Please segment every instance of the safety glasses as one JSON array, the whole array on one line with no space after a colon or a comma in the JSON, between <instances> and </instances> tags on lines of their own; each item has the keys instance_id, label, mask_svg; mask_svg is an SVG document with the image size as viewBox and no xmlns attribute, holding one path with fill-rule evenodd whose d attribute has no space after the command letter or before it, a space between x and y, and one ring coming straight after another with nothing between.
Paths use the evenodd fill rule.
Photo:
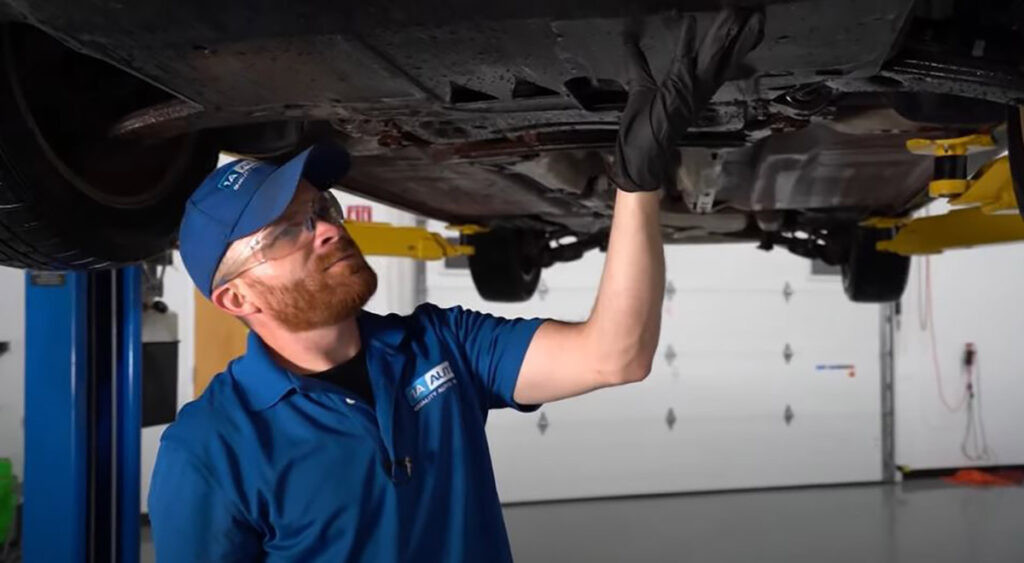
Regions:
<instances>
[{"instance_id":1,"label":"safety glasses","mask_svg":"<svg viewBox=\"0 0 1024 563\"><path fill-rule=\"evenodd\" d=\"M313 241L317 223L321 221L341 226L344 221L343 213L340 205L334 197L327 192L321 192L314 197L306 210L298 212L293 211L259 231L248 242L245 249L234 262L226 266L213 284L213 289L223 285L252 269L267 262L285 258Z\"/></svg>"}]
</instances>

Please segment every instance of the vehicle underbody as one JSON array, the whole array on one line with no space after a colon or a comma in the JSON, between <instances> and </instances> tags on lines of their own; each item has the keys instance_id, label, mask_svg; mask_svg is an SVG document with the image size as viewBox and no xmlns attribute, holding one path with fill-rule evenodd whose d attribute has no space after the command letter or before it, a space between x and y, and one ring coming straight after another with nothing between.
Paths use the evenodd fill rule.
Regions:
<instances>
[{"instance_id":1,"label":"vehicle underbody","mask_svg":"<svg viewBox=\"0 0 1024 563\"><path fill-rule=\"evenodd\" d=\"M656 75L668 61L682 13L679 4L657 0L485 3L457 0L439 5L409 0L388 3L304 2L301 6L246 3L223 9L192 0L170 4L7 0L0 8L7 20L8 51L33 52L33 65L61 55L53 48L38 48L53 39L129 71L150 85L147 96L112 96L108 123L86 143L60 142L56 156L85 177L90 163L78 145L104 143L162 144L195 136L223 151L266 158L286 158L311 142L328 138L345 144L353 155L353 167L343 186L351 191L448 222L530 231L543 243L542 266L604 244L616 188L608 176L619 116L627 97L622 44L624 29L637 29ZM767 26L764 41L750 56L742 75L726 84L682 142L676 183L664 189L662 223L665 241L683 243L749 241L842 265L849 257L852 232L869 216L903 216L925 204L933 162L904 150L906 140L916 137L949 137L993 129L1007 120L1007 109L1024 104L1024 57L1021 53L1024 1L807 0L747 3L765 7ZM64 85L62 77L49 75L20 84L42 98ZM685 5L704 30L720 3L696 0ZM50 126L52 137L78 131L63 120Z\"/></svg>"}]
</instances>

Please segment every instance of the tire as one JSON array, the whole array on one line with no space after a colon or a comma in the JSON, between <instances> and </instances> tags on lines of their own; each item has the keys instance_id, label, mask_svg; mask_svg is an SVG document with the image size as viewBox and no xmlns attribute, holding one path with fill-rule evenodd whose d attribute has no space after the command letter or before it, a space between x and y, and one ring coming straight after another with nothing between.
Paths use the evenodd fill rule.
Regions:
<instances>
[{"instance_id":1,"label":"tire","mask_svg":"<svg viewBox=\"0 0 1024 563\"><path fill-rule=\"evenodd\" d=\"M879 252L875 246L877 242L890 239L894 233L891 229L856 228L852 236L850 251L847 261L841 268L844 291L851 301L861 303L885 303L897 301L901 297L906 286L910 263L909 257L887 252Z\"/></svg>"},{"instance_id":2,"label":"tire","mask_svg":"<svg viewBox=\"0 0 1024 563\"><path fill-rule=\"evenodd\" d=\"M107 63L73 51L42 32L28 26L11 24L0 27L0 264L33 269L94 269L134 262L157 254L171 247L184 205L190 192L216 164L217 149L195 134L154 141L112 139L107 133L119 117L169 98L163 91Z\"/></svg>"},{"instance_id":3,"label":"tire","mask_svg":"<svg viewBox=\"0 0 1024 563\"><path fill-rule=\"evenodd\" d=\"M530 299L538 286L541 274L542 266L540 253L543 248L543 238L533 232L514 229L497 229L468 237L468 243L474 247L475 253L469 257L469 267L476 288L481 297L488 301L503 302L522 302Z\"/></svg>"}]
</instances>

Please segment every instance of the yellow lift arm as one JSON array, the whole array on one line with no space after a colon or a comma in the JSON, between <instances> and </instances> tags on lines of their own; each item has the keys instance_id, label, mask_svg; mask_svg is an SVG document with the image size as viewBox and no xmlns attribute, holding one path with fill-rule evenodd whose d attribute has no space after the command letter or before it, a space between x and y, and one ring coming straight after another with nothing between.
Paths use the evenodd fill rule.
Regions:
<instances>
[{"instance_id":1,"label":"yellow lift arm","mask_svg":"<svg viewBox=\"0 0 1024 563\"><path fill-rule=\"evenodd\" d=\"M349 221L345 223L345 228L364 255L376 255L406 257L422 260L436 260L448 257L473 255L474 251L471 245L452 244L440 234L431 232L422 227L398 226L387 223ZM465 234L481 232L486 229L472 225L447 227Z\"/></svg>"},{"instance_id":2,"label":"yellow lift arm","mask_svg":"<svg viewBox=\"0 0 1024 563\"><path fill-rule=\"evenodd\" d=\"M931 197L948 197L950 205L959 208L942 215L920 217L911 219L873 218L863 223L865 227L896 228L897 232L893 239L877 242L877 249L907 256L938 253L948 249L1024 240L1024 220L1019 213L1007 156L1001 156L983 167L973 179L957 178L950 171L961 165L966 154L995 146L988 135L974 135L966 137L939 140L913 139L907 142L907 147L911 152L934 156L938 159L955 159L937 163L937 177L928 185Z\"/></svg>"}]
</instances>

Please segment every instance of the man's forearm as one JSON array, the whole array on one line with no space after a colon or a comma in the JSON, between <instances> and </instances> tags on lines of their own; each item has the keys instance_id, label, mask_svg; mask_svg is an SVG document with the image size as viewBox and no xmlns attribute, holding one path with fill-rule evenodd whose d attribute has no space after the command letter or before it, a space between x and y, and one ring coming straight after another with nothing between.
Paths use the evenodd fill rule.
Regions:
<instances>
[{"instance_id":1,"label":"man's forearm","mask_svg":"<svg viewBox=\"0 0 1024 563\"><path fill-rule=\"evenodd\" d=\"M660 233L658 187L675 174L677 147L688 127L697 121L701 111L729 75L739 68L742 60L762 40L764 31L764 11L759 9L728 8L720 12L697 47L696 17L688 15L681 20L679 41L664 78L659 81L653 76L636 34L624 35L630 95L621 116L615 158L615 172L619 185L608 254L595 309L585 326L587 347L596 351L599 384L613 384L640 380L649 372L659 335L661 303L664 284L664 259Z\"/></svg>"},{"instance_id":2,"label":"man's forearm","mask_svg":"<svg viewBox=\"0 0 1024 563\"><path fill-rule=\"evenodd\" d=\"M527 405L571 397L602 387L642 380L649 373L660 334L661 306L665 282L665 268L659 217L660 193L656 191L675 171L677 164L672 157L681 138L728 75L739 68L742 60L763 38L764 11L729 8L719 14L697 48L695 16L682 18L678 44L665 76L660 82L653 76L636 36L625 36L630 95L622 115L616 147L615 174L619 187L605 266L595 306L588 321L579 325L548 321L538 328L524 357L515 389L515 401Z\"/></svg>"},{"instance_id":3,"label":"man's forearm","mask_svg":"<svg viewBox=\"0 0 1024 563\"><path fill-rule=\"evenodd\" d=\"M659 217L660 192L628 193L620 190L617 195L605 265L593 312L585 327L587 338L596 354L602 376L607 376L609 385L643 379L648 374L658 342L661 319L661 308L665 282L665 264Z\"/></svg>"}]
</instances>

